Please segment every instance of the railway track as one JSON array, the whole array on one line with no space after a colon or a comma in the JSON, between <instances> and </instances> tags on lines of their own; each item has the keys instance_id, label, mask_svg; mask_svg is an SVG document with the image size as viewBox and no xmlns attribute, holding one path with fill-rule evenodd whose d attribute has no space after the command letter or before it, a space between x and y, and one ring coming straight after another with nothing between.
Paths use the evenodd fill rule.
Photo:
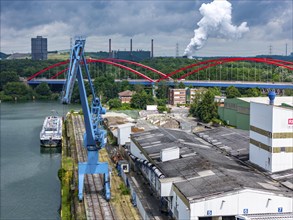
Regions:
<instances>
[{"instance_id":1,"label":"railway track","mask_svg":"<svg viewBox=\"0 0 293 220\"><path fill-rule=\"evenodd\" d=\"M103 220L115 220L115 216L112 208L106 200L103 195L103 178L101 174L88 174L85 175L84 188L84 201L87 219L94 220L94 219ZM87 150L83 146L83 141L84 127L83 118L79 115L72 118L73 123L74 127L74 133L76 144L76 155L79 162L83 162L87 161Z\"/></svg>"}]
</instances>

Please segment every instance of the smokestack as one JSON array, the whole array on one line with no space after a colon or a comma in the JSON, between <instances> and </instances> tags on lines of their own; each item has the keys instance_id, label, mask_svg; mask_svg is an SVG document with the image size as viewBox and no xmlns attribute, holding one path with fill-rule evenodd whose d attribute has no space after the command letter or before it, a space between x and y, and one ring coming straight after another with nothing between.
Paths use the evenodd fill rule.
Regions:
<instances>
[{"instance_id":1,"label":"smokestack","mask_svg":"<svg viewBox=\"0 0 293 220\"><path fill-rule=\"evenodd\" d=\"M274 105L274 101L276 94L274 91L270 91L268 94L268 96L270 100L269 104L272 105Z\"/></svg>"},{"instance_id":2,"label":"smokestack","mask_svg":"<svg viewBox=\"0 0 293 220\"><path fill-rule=\"evenodd\" d=\"M130 51L132 54L132 39L130 39Z\"/></svg>"},{"instance_id":3,"label":"smokestack","mask_svg":"<svg viewBox=\"0 0 293 220\"><path fill-rule=\"evenodd\" d=\"M155 57L154 56L153 45L153 39L151 39L151 58Z\"/></svg>"},{"instance_id":4,"label":"smokestack","mask_svg":"<svg viewBox=\"0 0 293 220\"><path fill-rule=\"evenodd\" d=\"M109 39L109 58L112 58L112 54L111 45L111 39Z\"/></svg>"}]
</instances>

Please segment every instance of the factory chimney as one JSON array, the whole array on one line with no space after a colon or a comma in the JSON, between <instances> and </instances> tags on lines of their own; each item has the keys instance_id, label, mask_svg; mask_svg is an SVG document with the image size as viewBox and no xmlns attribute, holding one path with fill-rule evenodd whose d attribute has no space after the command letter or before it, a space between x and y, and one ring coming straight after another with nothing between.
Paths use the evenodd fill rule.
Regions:
<instances>
[{"instance_id":1,"label":"factory chimney","mask_svg":"<svg viewBox=\"0 0 293 220\"><path fill-rule=\"evenodd\" d=\"M109 39L109 58L112 58L112 54L111 45L111 39Z\"/></svg>"},{"instance_id":2,"label":"factory chimney","mask_svg":"<svg viewBox=\"0 0 293 220\"><path fill-rule=\"evenodd\" d=\"M153 39L151 39L151 58L155 57L154 56L153 45Z\"/></svg>"},{"instance_id":3,"label":"factory chimney","mask_svg":"<svg viewBox=\"0 0 293 220\"><path fill-rule=\"evenodd\" d=\"M130 51L132 54L132 39L130 39Z\"/></svg>"},{"instance_id":4,"label":"factory chimney","mask_svg":"<svg viewBox=\"0 0 293 220\"><path fill-rule=\"evenodd\" d=\"M274 101L276 94L274 91L270 91L268 94L268 96L270 100L269 104L272 105L274 105Z\"/></svg>"}]
</instances>

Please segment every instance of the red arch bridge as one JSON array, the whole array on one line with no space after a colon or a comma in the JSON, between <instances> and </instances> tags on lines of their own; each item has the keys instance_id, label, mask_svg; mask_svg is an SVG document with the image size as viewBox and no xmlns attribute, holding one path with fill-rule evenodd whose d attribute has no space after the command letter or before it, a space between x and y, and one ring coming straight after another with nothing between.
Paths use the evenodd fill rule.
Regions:
<instances>
[{"instance_id":1,"label":"red arch bridge","mask_svg":"<svg viewBox=\"0 0 293 220\"><path fill-rule=\"evenodd\" d=\"M267 67L272 69L267 69L267 78L269 75L269 71L273 69L271 67L278 68L280 72L290 76L292 81L293 66L293 62L286 61L266 58L234 57L236 58L222 58L200 61L196 61L192 64L181 68L167 74L161 72L153 68L143 64L131 61L118 59L87 59L87 64L97 63L101 63L112 66L130 73L135 76L135 79L128 78L123 80L119 79L115 80L117 82L126 80L131 84L153 85L163 81L168 85L173 85L179 82L179 81L183 83L187 86L210 87L228 87L232 85L239 88L256 88L254 87L269 89L293 89L293 82L269 82L268 77L266 83L264 79L257 81L259 73L257 73L256 68L257 65L267 64ZM27 83L31 85L36 85L42 82L55 85L61 85L65 83L65 79L59 78L68 70L67 67L70 60L66 60L52 65L41 70L27 78ZM242 65L242 75L237 73L232 73L233 65L236 66L238 72L239 66L236 64L240 62L243 64L244 61L254 63L255 67L254 74L252 70L247 69L247 75L254 75L255 81L252 82L244 81L245 76L244 69L246 69ZM230 80L225 80L221 79L223 65L230 65L231 71L225 74L226 76L230 74ZM60 67L64 68L49 78L41 78L42 74ZM199 80L199 75L205 75L207 80ZM193 74L193 79L191 80L187 78ZM210 71L213 67L216 71L212 73ZM270 76L274 76L272 72ZM218 78L215 79L215 74ZM151 74L153 77L149 77ZM198 79L195 79L197 75Z\"/></svg>"}]
</instances>

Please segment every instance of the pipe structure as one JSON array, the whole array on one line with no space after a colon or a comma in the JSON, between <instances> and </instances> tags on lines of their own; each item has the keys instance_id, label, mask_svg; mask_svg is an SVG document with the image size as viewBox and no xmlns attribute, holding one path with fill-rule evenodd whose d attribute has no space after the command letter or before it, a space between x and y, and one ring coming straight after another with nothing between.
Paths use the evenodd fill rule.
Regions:
<instances>
[{"instance_id":1,"label":"pipe structure","mask_svg":"<svg viewBox=\"0 0 293 220\"><path fill-rule=\"evenodd\" d=\"M151 58L155 57L154 56L154 54L153 41L155 40L151 39Z\"/></svg>"},{"instance_id":2,"label":"pipe structure","mask_svg":"<svg viewBox=\"0 0 293 220\"><path fill-rule=\"evenodd\" d=\"M109 58L112 58L112 54L111 43L111 39L109 39Z\"/></svg>"}]
</instances>

